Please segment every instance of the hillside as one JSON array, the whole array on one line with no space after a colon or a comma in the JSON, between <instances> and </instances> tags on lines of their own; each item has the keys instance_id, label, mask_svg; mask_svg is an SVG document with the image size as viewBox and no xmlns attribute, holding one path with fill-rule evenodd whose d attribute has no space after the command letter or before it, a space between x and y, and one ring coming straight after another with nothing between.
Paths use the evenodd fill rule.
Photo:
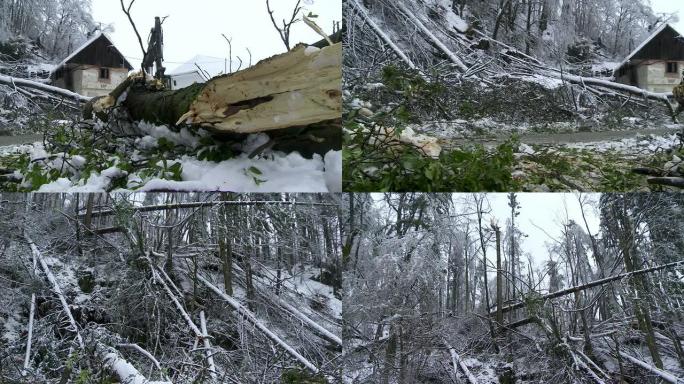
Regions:
<instances>
[{"instance_id":1,"label":"hillside","mask_svg":"<svg viewBox=\"0 0 684 384\"><path fill-rule=\"evenodd\" d=\"M333 195L292 195L144 194L125 195L2 194L0 201L0 360L2 383L44 383L48 382L91 383L120 382L199 383L334 382L340 374L341 287L337 230L337 204Z\"/></svg>"}]
</instances>

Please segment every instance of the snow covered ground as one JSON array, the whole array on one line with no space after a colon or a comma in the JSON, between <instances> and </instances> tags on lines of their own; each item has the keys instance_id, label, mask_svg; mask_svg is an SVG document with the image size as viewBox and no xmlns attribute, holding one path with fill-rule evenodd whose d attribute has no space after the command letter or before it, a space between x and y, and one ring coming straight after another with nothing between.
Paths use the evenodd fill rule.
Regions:
<instances>
[{"instance_id":1,"label":"snow covered ground","mask_svg":"<svg viewBox=\"0 0 684 384\"><path fill-rule=\"evenodd\" d=\"M182 168L179 181L158 177L151 177L134 172L129 174L114 165L98 172L91 172L89 177L84 180L80 170L87 166L86 159L81 156L70 156L63 153L49 154L41 141L31 144L0 147L0 156L15 154L29 154L32 160L50 157L47 167L61 171L70 170L69 175L64 175L53 181L40 186L39 192L99 192L112 190L112 179L126 177L126 187L114 190L119 192L130 190L150 191L156 190L193 191L275 192L341 192L342 151L330 151L325 156L315 155L310 159L304 158L298 153L285 153L277 151L267 151L253 158L244 153L230 159L218 162L198 159L194 156L184 155L174 159L167 159L167 168L179 163ZM197 147L197 138L181 133L164 137L177 144L187 143L191 147ZM160 135L149 135L137 140L140 148L155 146ZM16 171L15 176L22 179L21 187L31 188L30 182L20 173Z\"/></svg>"}]
</instances>

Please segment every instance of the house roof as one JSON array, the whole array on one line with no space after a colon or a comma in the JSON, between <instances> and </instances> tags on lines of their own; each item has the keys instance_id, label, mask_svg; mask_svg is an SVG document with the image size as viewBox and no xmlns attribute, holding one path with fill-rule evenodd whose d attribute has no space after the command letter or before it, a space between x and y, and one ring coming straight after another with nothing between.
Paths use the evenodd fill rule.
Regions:
<instances>
[{"instance_id":1,"label":"house roof","mask_svg":"<svg viewBox=\"0 0 684 384\"><path fill-rule=\"evenodd\" d=\"M619 70L620 68L629 63L629 61L639 54L643 49L659 35L664 31L668 29L676 36L680 36L679 32L676 31L669 23L664 23L657 28L640 44L623 60L615 67L615 71Z\"/></svg>"},{"instance_id":2,"label":"house roof","mask_svg":"<svg viewBox=\"0 0 684 384\"><path fill-rule=\"evenodd\" d=\"M226 58L224 58L202 55L196 55L188 61L172 70L168 74L172 76L192 72L199 72L197 66L209 74L209 77L214 77L229 72L229 64ZM233 60L232 67L234 72L240 65L238 61ZM242 62L242 69L245 69L247 63Z\"/></svg>"},{"instance_id":3,"label":"house roof","mask_svg":"<svg viewBox=\"0 0 684 384\"><path fill-rule=\"evenodd\" d=\"M106 39L108 43L112 46L118 55L120 55L128 69L132 69L133 68L120 51L116 47L110 38L105 34L99 31L90 38L63 60L52 69L52 73L53 73L62 67L84 50L99 39L102 38Z\"/></svg>"}]
</instances>

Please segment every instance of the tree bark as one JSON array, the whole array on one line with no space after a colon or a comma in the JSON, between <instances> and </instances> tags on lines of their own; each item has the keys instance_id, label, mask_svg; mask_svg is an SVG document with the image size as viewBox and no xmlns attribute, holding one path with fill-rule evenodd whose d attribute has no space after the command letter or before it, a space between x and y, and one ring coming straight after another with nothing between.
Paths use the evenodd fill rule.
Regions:
<instances>
[{"instance_id":1,"label":"tree bark","mask_svg":"<svg viewBox=\"0 0 684 384\"><path fill-rule=\"evenodd\" d=\"M494 229L496 237L496 251L497 255L496 259L497 267L496 275L497 291L497 299L496 320L499 325L503 324L503 288L501 259L500 238L500 231L499 227L494 226Z\"/></svg>"}]
</instances>

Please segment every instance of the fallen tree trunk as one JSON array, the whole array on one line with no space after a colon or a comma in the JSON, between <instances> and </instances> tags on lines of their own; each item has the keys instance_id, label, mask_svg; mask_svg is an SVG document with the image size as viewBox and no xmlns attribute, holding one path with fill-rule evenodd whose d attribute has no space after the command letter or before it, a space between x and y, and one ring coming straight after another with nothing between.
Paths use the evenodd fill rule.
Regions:
<instances>
[{"instance_id":1,"label":"fallen tree trunk","mask_svg":"<svg viewBox=\"0 0 684 384\"><path fill-rule=\"evenodd\" d=\"M171 384L171 381L150 381L139 372L134 366L124 359L113 349L98 343L96 349L96 353L98 356L110 370L116 374L122 384Z\"/></svg>"},{"instance_id":2,"label":"fallen tree trunk","mask_svg":"<svg viewBox=\"0 0 684 384\"><path fill-rule=\"evenodd\" d=\"M657 368L657 367L635 358L632 356L620 351L619 355L628 360L632 363L658 376L667 382L674 384L680 384L684 383L684 379L679 378L672 374L668 372ZM604 353L608 354L609 352L605 350L600 350Z\"/></svg>"},{"instance_id":3,"label":"fallen tree trunk","mask_svg":"<svg viewBox=\"0 0 684 384\"><path fill-rule=\"evenodd\" d=\"M678 261L662 265L635 271L624 273L598 280L579 286L575 286L538 297L537 300L546 300L555 298L605 284L628 277L656 271L677 266L683 264L684 264L684 260ZM526 306L526 302L521 302L514 304L500 308L501 312L503 313L522 308ZM490 316L495 316L498 309L489 313Z\"/></svg>"},{"instance_id":4,"label":"fallen tree trunk","mask_svg":"<svg viewBox=\"0 0 684 384\"><path fill-rule=\"evenodd\" d=\"M205 207L210 207L224 205L242 206L281 205L315 206L334 207L338 207L338 205L329 203L306 202L288 201L274 201L233 201L211 200L210 201L167 204L155 205L151 205L129 208L133 211L138 212L145 212L176 209L191 209ZM116 211L111 209L107 209L103 210L90 212L92 218L111 215L115 215ZM78 213L79 218L85 217L86 213Z\"/></svg>"},{"instance_id":5,"label":"fallen tree trunk","mask_svg":"<svg viewBox=\"0 0 684 384\"><path fill-rule=\"evenodd\" d=\"M319 369L278 336L265 326L250 310L246 308L235 299L223 292L204 278L198 275L197 279L201 282L217 295L227 302L232 307L244 318L253 324L271 340L277 344L293 357L297 360L313 373L318 373Z\"/></svg>"},{"instance_id":6,"label":"fallen tree trunk","mask_svg":"<svg viewBox=\"0 0 684 384\"><path fill-rule=\"evenodd\" d=\"M19 86L24 87L31 88L54 94L80 102L87 102L92 99L89 97L83 96L65 89L52 86L31 80L0 75L0 84L4 84L13 87Z\"/></svg>"},{"instance_id":7,"label":"fallen tree trunk","mask_svg":"<svg viewBox=\"0 0 684 384\"><path fill-rule=\"evenodd\" d=\"M54 293L58 296L73 332L75 333L78 344L81 349L84 349L85 345L77 324L74 318L64 295L55 277L43 259L40 252L34 242L26 234L24 236L31 248L33 255L38 261L45 274L47 279L52 285Z\"/></svg>"},{"instance_id":8,"label":"fallen tree trunk","mask_svg":"<svg viewBox=\"0 0 684 384\"><path fill-rule=\"evenodd\" d=\"M454 63L460 72L466 72L469 68L439 39L415 16L415 12L413 12L400 2L396 2L396 6L403 12L406 17L410 21L434 44Z\"/></svg>"},{"instance_id":9,"label":"fallen tree trunk","mask_svg":"<svg viewBox=\"0 0 684 384\"><path fill-rule=\"evenodd\" d=\"M106 122L109 118L109 114L116 106L125 109L134 121L145 121L157 125L201 127L217 135L236 136L267 131L277 143L286 142L298 148L314 147L313 152L318 153L341 148L341 75L342 43L321 48L301 44L290 51L264 60L242 71L213 78L202 84L195 84L179 90L163 90L155 83L145 83L140 76L129 78L107 96L95 99L84 108L84 118L91 118L95 115Z\"/></svg>"},{"instance_id":10,"label":"fallen tree trunk","mask_svg":"<svg viewBox=\"0 0 684 384\"><path fill-rule=\"evenodd\" d=\"M356 0L350 0L349 4L357 10L360 15L376 33L395 53L399 58L403 61L412 69L417 69L416 65L409 58L392 40L373 20L369 15L367 10Z\"/></svg>"},{"instance_id":11,"label":"fallen tree trunk","mask_svg":"<svg viewBox=\"0 0 684 384\"><path fill-rule=\"evenodd\" d=\"M457 372L459 367L461 369L467 378L470 384L478 384L477 378L473 375L465 364L461 359L456 350L452 347L445 341L444 343L450 352L452 359L452 365L453 363L455 373Z\"/></svg>"}]
</instances>

